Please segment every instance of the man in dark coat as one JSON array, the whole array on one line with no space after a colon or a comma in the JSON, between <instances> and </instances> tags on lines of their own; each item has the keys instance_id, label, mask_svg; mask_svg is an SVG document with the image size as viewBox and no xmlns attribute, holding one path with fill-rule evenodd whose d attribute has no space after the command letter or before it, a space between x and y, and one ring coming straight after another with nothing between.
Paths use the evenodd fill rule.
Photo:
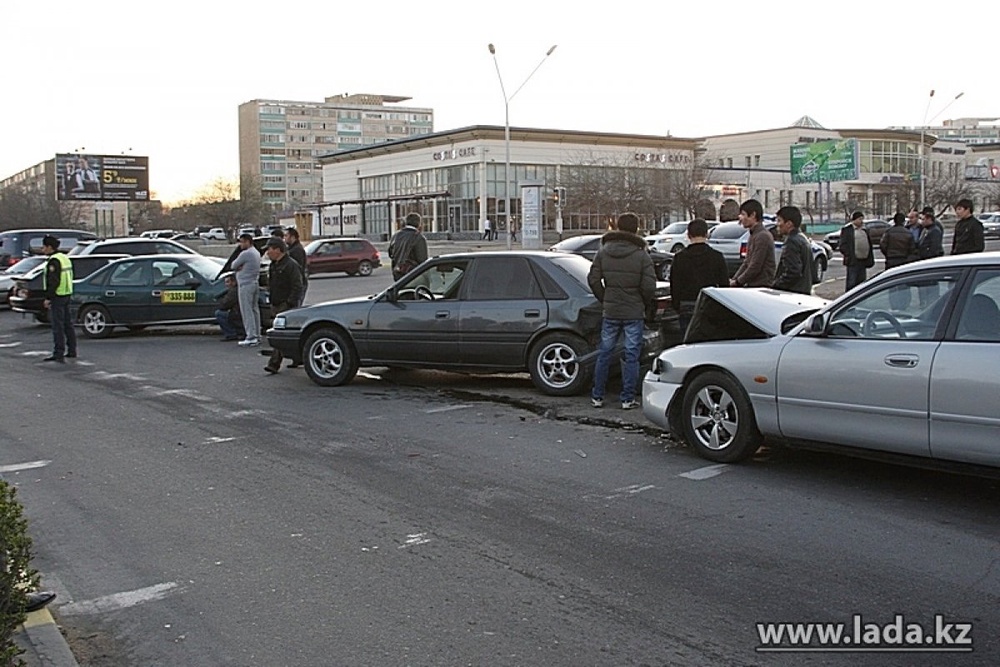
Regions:
<instances>
[{"instance_id":1,"label":"man in dark coat","mask_svg":"<svg viewBox=\"0 0 1000 667\"><path fill-rule=\"evenodd\" d=\"M618 230L603 235L601 247L594 259L588 275L588 285L603 306L603 318L598 360L596 366L591 398L593 407L602 407L611 359L619 337L624 337L624 357L622 361L622 387L620 397L622 410L632 409L641 405L636 399L639 370L639 358L642 348L645 312L655 299L656 279L652 260L647 249L645 240L637 235L639 219L634 213L624 213L618 217Z\"/></svg>"},{"instance_id":2,"label":"man in dark coat","mask_svg":"<svg viewBox=\"0 0 1000 667\"><path fill-rule=\"evenodd\" d=\"M917 248L919 259L926 259L936 257L943 256L943 228L935 219L935 213L933 208L929 206L923 209L921 216L921 220L922 230L917 244Z\"/></svg>"},{"instance_id":3,"label":"man in dark coat","mask_svg":"<svg viewBox=\"0 0 1000 667\"><path fill-rule=\"evenodd\" d=\"M916 258L916 243L910 230L905 226L906 218L901 212L897 212L893 219L893 226L886 230L880 240L880 249L885 259L885 266L887 270L906 263Z\"/></svg>"},{"instance_id":4,"label":"man in dark coat","mask_svg":"<svg viewBox=\"0 0 1000 667\"><path fill-rule=\"evenodd\" d=\"M763 208L759 201L752 199L742 202L739 208L739 220L742 226L750 231L747 253L741 265L728 284L734 287L770 287L774 281L776 266L774 255L774 240L772 235L763 225Z\"/></svg>"},{"instance_id":5,"label":"man in dark coat","mask_svg":"<svg viewBox=\"0 0 1000 667\"><path fill-rule=\"evenodd\" d=\"M287 253L287 247L283 240L276 238L272 238L267 242L266 249L267 255L271 262L269 267L268 288L272 311L275 316L282 312L296 307L299 302L302 288L302 280L300 267ZM283 356L280 351L274 348L265 369L269 374L276 374L280 369Z\"/></svg>"},{"instance_id":6,"label":"man in dark coat","mask_svg":"<svg viewBox=\"0 0 1000 667\"><path fill-rule=\"evenodd\" d=\"M704 219L695 219L688 224L687 231L689 245L674 256L670 270L671 305L678 315L679 325L682 334L687 330L697 298L703 287L727 287L729 282L727 265L723 254L707 244L708 225Z\"/></svg>"},{"instance_id":7,"label":"man in dark coat","mask_svg":"<svg viewBox=\"0 0 1000 667\"><path fill-rule=\"evenodd\" d=\"M874 266L874 251L868 231L864 226L864 213L856 210L851 217L851 221L842 229L839 244L839 249L843 256L844 264L847 268L845 287L845 292L849 291L867 279L867 269Z\"/></svg>"},{"instance_id":8,"label":"man in dark coat","mask_svg":"<svg viewBox=\"0 0 1000 667\"><path fill-rule=\"evenodd\" d=\"M952 255L983 252L985 248L984 232L982 223L973 215L973 202L967 198L962 198L954 206L958 221L955 226L951 251Z\"/></svg>"},{"instance_id":9,"label":"man in dark coat","mask_svg":"<svg viewBox=\"0 0 1000 667\"><path fill-rule=\"evenodd\" d=\"M245 336L239 309L238 287L234 274L227 274L224 280L227 291L217 298L218 303L215 313L216 321L219 325L223 335L222 341L233 341L238 340Z\"/></svg>"},{"instance_id":10,"label":"man in dark coat","mask_svg":"<svg viewBox=\"0 0 1000 667\"><path fill-rule=\"evenodd\" d=\"M299 302L296 306L301 306L304 301L305 295L308 288L308 278L307 257L304 248L301 243L298 231L295 227L289 227L285 232L284 239L288 249L286 253L299 265L301 273L303 285Z\"/></svg>"},{"instance_id":11,"label":"man in dark coat","mask_svg":"<svg viewBox=\"0 0 1000 667\"><path fill-rule=\"evenodd\" d=\"M776 214L777 230L785 237L780 258L777 267L773 289L808 294L812 293L812 251L810 242L800 231L802 219L801 211L796 206L783 206Z\"/></svg>"},{"instance_id":12,"label":"man in dark coat","mask_svg":"<svg viewBox=\"0 0 1000 667\"><path fill-rule=\"evenodd\" d=\"M422 218L418 213L408 213L405 218L405 226L394 235L390 241L388 248L394 280L397 280L421 263L427 259L427 247L426 240L421 233Z\"/></svg>"}]
</instances>

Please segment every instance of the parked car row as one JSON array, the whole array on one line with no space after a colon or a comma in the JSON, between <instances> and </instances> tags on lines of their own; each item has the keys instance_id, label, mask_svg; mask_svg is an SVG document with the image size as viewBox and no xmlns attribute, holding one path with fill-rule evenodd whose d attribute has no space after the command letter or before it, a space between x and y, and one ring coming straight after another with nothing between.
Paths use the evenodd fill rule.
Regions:
<instances>
[{"instance_id":1,"label":"parked car row","mask_svg":"<svg viewBox=\"0 0 1000 667\"><path fill-rule=\"evenodd\" d=\"M709 230L708 244L722 253L725 258L730 276L734 275L739 268L746 256L749 243L749 231L736 221L718 224ZM810 240L813 262L813 284L819 283L823 280L832 255L832 249L825 245L814 240ZM783 242L778 235L775 222L768 221L764 223L765 228L775 237L775 258L777 262L780 257Z\"/></svg>"},{"instance_id":2,"label":"parked car row","mask_svg":"<svg viewBox=\"0 0 1000 667\"><path fill-rule=\"evenodd\" d=\"M549 251L577 254L592 261L600 248L603 234L585 234L571 237L557 243L550 247ZM648 249L653 262L656 275L659 280L668 280L673 254L657 251L651 245Z\"/></svg>"}]
</instances>

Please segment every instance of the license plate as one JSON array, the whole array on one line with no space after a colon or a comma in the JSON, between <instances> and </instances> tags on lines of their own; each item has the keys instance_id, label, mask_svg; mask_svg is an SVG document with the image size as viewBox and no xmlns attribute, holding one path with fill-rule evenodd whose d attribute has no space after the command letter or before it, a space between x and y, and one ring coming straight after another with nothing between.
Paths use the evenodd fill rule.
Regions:
<instances>
[{"instance_id":1,"label":"license plate","mask_svg":"<svg viewBox=\"0 0 1000 667\"><path fill-rule=\"evenodd\" d=\"M161 294L161 304L173 304L196 303L196 291L190 290L172 290L170 291L163 291Z\"/></svg>"}]
</instances>

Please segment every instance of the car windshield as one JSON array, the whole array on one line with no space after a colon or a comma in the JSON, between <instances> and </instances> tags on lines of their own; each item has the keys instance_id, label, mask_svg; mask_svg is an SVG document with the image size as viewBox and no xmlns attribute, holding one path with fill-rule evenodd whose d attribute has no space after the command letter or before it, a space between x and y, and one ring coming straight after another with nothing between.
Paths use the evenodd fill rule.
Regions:
<instances>
[{"instance_id":1,"label":"car windshield","mask_svg":"<svg viewBox=\"0 0 1000 667\"><path fill-rule=\"evenodd\" d=\"M737 239L743 236L746 230L740 223L722 223L712 228L709 234L710 238L717 240L722 239Z\"/></svg>"},{"instance_id":2,"label":"car windshield","mask_svg":"<svg viewBox=\"0 0 1000 667\"><path fill-rule=\"evenodd\" d=\"M184 261L198 274L205 279L210 282L214 281L220 272L220 263L214 258L204 256L186 257Z\"/></svg>"},{"instance_id":3,"label":"car windshield","mask_svg":"<svg viewBox=\"0 0 1000 667\"><path fill-rule=\"evenodd\" d=\"M23 275L36 267L46 262L48 258L45 256L32 256L20 260L15 264L7 269L2 273L5 275Z\"/></svg>"},{"instance_id":4,"label":"car windshield","mask_svg":"<svg viewBox=\"0 0 1000 667\"><path fill-rule=\"evenodd\" d=\"M661 230L660 234L677 234L686 233L688 224L687 222L675 222L668 225Z\"/></svg>"}]
</instances>

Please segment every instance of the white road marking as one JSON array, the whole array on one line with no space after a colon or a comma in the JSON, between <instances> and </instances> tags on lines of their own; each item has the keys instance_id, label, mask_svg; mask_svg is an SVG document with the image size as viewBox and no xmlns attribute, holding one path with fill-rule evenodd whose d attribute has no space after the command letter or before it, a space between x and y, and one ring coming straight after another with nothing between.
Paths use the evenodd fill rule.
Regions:
<instances>
[{"instance_id":1,"label":"white road marking","mask_svg":"<svg viewBox=\"0 0 1000 667\"><path fill-rule=\"evenodd\" d=\"M23 343L19 342L15 342L11 343L4 343L0 344L0 348L10 348L19 346Z\"/></svg>"},{"instance_id":2,"label":"white road marking","mask_svg":"<svg viewBox=\"0 0 1000 667\"><path fill-rule=\"evenodd\" d=\"M716 476L727 470L731 466L728 464L717 464L696 469L679 475L680 476L689 479L699 481L711 478Z\"/></svg>"},{"instance_id":3,"label":"white road marking","mask_svg":"<svg viewBox=\"0 0 1000 667\"><path fill-rule=\"evenodd\" d=\"M637 494L646 491L651 490L656 488L655 485L648 484L646 485L632 485L625 487L615 489L613 494L604 497L606 499L612 499L624 496Z\"/></svg>"},{"instance_id":4,"label":"white road marking","mask_svg":"<svg viewBox=\"0 0 1000 667\"><path fill-rule=\"evenodd\" d=\"M459 404L457 405L453 405L436 408L433 408L424 410L424 413L429 414L440 413L449 411L465 409L473 407L472 405L468 404Z\"/></svg>"},{"instance_id":5,"label":"white road marking","mask_svg":"<svg viewBox=\"0 0 1000 667\"><path fill-rule=\"evenodd\" d=\"M51 464L52 460L40 460L36 461L17 464L12 464L0 466L0 473L18 472L18 471L34 469L44 467Z\"/></svg>"},{"instance_id":6,"label":"white road marking","mask_svg":"<svg viewBox=\"0 0 1000 667\"><path fill-rule=\"evenodd\" d=\"M431 539L426 537L426 533L419 533L415 534L411 534L407 535L407 540L397 548L401 549L407 548L409 547L427 543L431 541Z\"/></svg>"},{"instance_id":7,"label":"white road marking","mask_svg":"<svg viewBox=\"0 0 1000 667\"><path fill-rule=\"evenodd\" d=\"M210 437L205 440L206 444L213 444L227 442L236 440L236 437Z\"/></svg>"},{"instance_id":8,"label":"white road marking","mask_svg":"<svg viewBox=\"0 0 1000 667\"><path fill-rule=\"evenodd\" d=\"M59 607L59 613L68 615L105 613L131 607L140 604L165 598L170 591L178 588L178 584L174 582L169 582L140 589L105 596L85 601L75 602Z\"/></svg>"},{"instance_id":9,"label":"white road marking","mask_svg":"<svg viewBox=\"0 0 1000 667\"><path fill-rule=\"evenodd\" d=\"M31 357L36 357L47 356L51 353L44 351L26 351L21 353L22 356Z\"/></svg>"},{"instance_id":10,"label":"white road marking","mask_svg":"<svg viewBox=\"0 0 1000 667\"><path fill-rule=\"evenodd\" d=\"M144 377L140 375L128 373L111 373L104 371L96 371L96 372L89 374L99 380L109 380L124 379L136 381L145 381Z\"/></svg>"}]
</instances>

